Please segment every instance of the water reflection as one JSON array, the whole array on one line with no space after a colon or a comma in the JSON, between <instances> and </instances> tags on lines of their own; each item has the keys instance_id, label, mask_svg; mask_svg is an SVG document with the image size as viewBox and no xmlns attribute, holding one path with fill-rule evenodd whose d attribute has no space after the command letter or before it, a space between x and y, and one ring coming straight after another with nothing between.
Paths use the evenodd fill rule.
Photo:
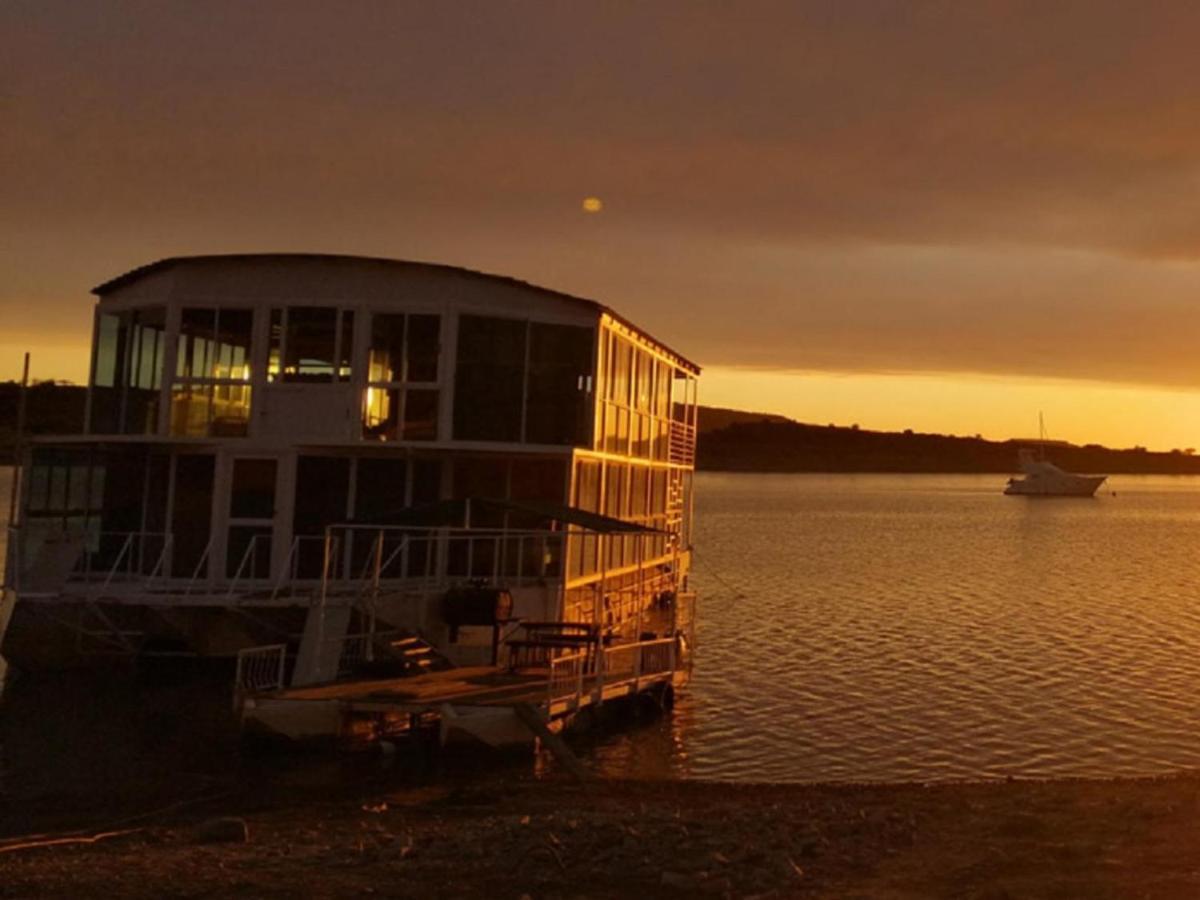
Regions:
<instances>
[{"instance_id":1,"label":"water reflection","mask_svg":"<svg viewBox=\"0 0 1200 900\"><path fill-rule=\"evenodd\" d=\"M700 652L691 699L695 720L686 737L692 777L763 780L920 780L1008 775L1105 775L1153 772L1200 764L1199 714L1189 697L1200 668L1200 613L1194 600L1200 565L1191 537L1200 515L1200 480L1183 478L1122 478L1118 496L1076 501L1003 497L993 476L741 476L708 474L698 480L697 577L702 599Z\"/></svg>"}]
</instances>

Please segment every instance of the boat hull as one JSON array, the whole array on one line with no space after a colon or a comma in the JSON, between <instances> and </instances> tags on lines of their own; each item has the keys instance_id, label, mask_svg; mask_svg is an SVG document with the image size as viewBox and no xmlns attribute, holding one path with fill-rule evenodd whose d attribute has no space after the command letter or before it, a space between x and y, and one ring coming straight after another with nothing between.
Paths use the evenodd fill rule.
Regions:
<instances>
[{"instance_id":1,"label":"boat hull","mask_svg":"<svg viewBox=\"0 0 1200 900\"><path fill-rule=\"evenodd\" d=\"M1066 478L1011 480L1003 492L1007 495L1016 496L1092 497L1100 486L1106 480L1106 476L1071 476Z\"/></svg>"}]
</instances>

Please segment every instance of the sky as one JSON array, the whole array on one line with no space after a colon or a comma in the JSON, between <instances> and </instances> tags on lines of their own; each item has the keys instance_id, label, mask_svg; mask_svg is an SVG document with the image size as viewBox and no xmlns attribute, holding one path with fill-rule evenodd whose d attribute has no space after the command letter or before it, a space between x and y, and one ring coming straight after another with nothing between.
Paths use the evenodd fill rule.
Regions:
<instances>
[{"instance_id":1,"label":"sky","mask_svg":"<svg viewBox=\"0 0 1200 900\"><path fill-rule=\"evenodd\" d=\"M26 348L39 378L85 379L91 286L165 255L289 250L352 253L444 262L516 277L607 303L704 366L701 402L782 413L807 421L1006 437L1035 434L1040 410L1054 438L1161 449L1200 445L1200 56L1200 4L1148 2L666 2L225 2L5 0L0 12L0 379L16 377Z\"/></svg>"}]
</instances>

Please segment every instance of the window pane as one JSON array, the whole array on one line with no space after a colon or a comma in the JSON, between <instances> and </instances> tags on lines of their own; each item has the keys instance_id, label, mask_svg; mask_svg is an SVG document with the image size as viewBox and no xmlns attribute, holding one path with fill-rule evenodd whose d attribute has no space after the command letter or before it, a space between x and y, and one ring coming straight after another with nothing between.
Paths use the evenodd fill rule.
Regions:
<instances>
[{"instance_id":1,"label":"window pane","mask_svg":"<svg viewBox=\"0 0 1200 900\"><path fill-rule=\"evenodd\" d=\"M268 361L268 379L273 382L280 380L282 373L283 319L283 310L276 308L271 310L268 336L269 340Z\"/></svg>"},{"instance_id":2,"label":"window pane","mask_svg":"<svg viewBox=\"0 0 1200 900\"><path fill-rule=\"evenodd\" d=\"M413 464L413 476L412 503L415 505L436 502L441 496L441 486L442 470L441 463L436 460L424 460L418 459Z\"/></svg>"},{"instance_id":3,"label":"window pane","mask_svg":"<svg viewBox=\"0 0 1200 900\"><path fill-rule=\"evenodd\" d=\"M434 390L423 390L409 389L406 393L404 407L404 422L403 437L409 440L433 440L437 438L438 391Z\"/></svg>"},{"instance_id":4,"label":"window pane","mask_svg":"<svg viewBox=\"0 0 1200 900\"><path fill-rule=\"evenodd\" d=\"M408 339L407 343L408 359L406 380L412 382L433 382L437 380L440 330L440 318L435 315L413 315L408 317Z\"/></svg>"},{"instance_id":5,"label":"window pane","mask_svg":"<svg viewBox=\"0 0 1200 900\"><path fill-rule=\"evenodd\" d=\"M171 531L174 536L172 556L172 574L177 577L204 576L207 567L206 554L209 538L215 467L215 458L210 455L188 455L176 457Z\"/></svg>"},{"instance_id":6,"label":"window pane","mask_svg":"<svg viewBox=\"0 0 1200 900\"><path fill-rule=\"evenodd\" d=\"M397 439L400 407L401 390L372 386L365 391L363 438L384 441Z\"/></svg>"},{"instance_id":7,"label":"window pane","mask_svg":"<svg viewBox=\"0 0 1200 900\"><path fill-rule=\"evenodd\" d=\"M110 434L119 432L119 421L122 377L126 338L126 329L120 315L101 314L97 320L97 336L93 372L91 396L90 433Z\"/></svg>"},{"instance_id":8,"label":"window pane","mask_svg":"<svg viewBox=\"0 0 1200 900\"><path fill-rule=\"evenodd\" d=\"M400 314L374 314L371 319L371 340L369 352L369 362L368 381L373 382L397 382L402 380L403 353L405 325L405 317Z\"/></svg>"},{"instance_id":9,"label":"window pane","mask_svg":"<svg viewBox=\"0 0 1200 900\"><path fill-rule=\"evenodd\" d=\"M211 377L211 367L215 361L210 358L216 330L216 313L215 309L183 308L181 316L176 372L179 377L202 378Z\"/></svg>"},{"instance_id":10,"label":"window pane","mask_svg":"<svg viewBox=\"0 0 1200 900\"><path fill-rule=\"evenodd\" d=\"M152 308L138 311L133 314L132 344L133 360L129 370L129 385L140 389L157 390L161 385L162 368L165 337L165 310L161 308Z\"/></svg>"},{"instance_id":11,"label":"window pane","mask_svg":"<svg viewBox=\"0 0 1200 900\"><path fill-rule=\"evenodd\" d=\"M587 380L591 370L593 331L586 327L533 323L530 327L529 371L527 387L526 422L525 440L532 443L575 445L586 445L590 431L590 406Z\"/></svg>"},{"instance_id":12,"label":"window pane","mask_svg":"<svg viewBox=\"0 0 1200 900\"><path fill-rule=\"evenodd\" d=\"M119 382L119 374L120 346L123 340L121 319L118 315L102 314L97 319L97 337L93 378L93 385L100 387L115 387Z\"/></svg>"},{"instance_id":13,"label":"window pane","mask_svg":"<svg viewBox=\"0 0 1200 900\"><path fill-rule=\"evenodd\" d=\"M302 578L317 578L321 576L324 559L324 529L328 526L346 521L349 490L350 458L300 456L297 461L293 522L293 535L311 538L299 542L295 573ZM313 490L312 485L321 485L321 490Z\"/></svg>"},{"instance_id":14,"label":"window pane","mask_svg":"<svg viewBox=\"0 0 1200 900\"><path fill-rule=\"evenodd\" d=\"M151 434L157 431L159 396L165 339L165 310L159 307L129 313L124 343L129 360L118 367L124 372L125 389L124 418L121 431L127 434Z\"/></svg>"},{"instance_id":15,"label":"window pane","mask_svg":"<svg viewBox=\"0 0 1200 900\"><path fill-rule=\"evenodd\" d=\"M212 386L201 384L176 384L171 389L170 434L178 436L207 436L209 432L209 423Z\"/></svg>"},{"instance_id":16,"label":"window pane","mask_svg":"<svg viewBox=\"0 0 1200 900\"><path fill-rule=\"evenodd\" d=\"M233 466L233 472L230 507L230 518L253 518L268 519L274 516L274 506L276 471L276 459L235 459Z\"/></svg>"},{"instance_id":17,"label":"window pane","mask_svg":"<svg viewBox=\"0 0 1200 900\"><path fill-rule=\"evenodd\" d=\"M526 322L516 320L465 315L460 318L455 384L454 435L456 439L517 442L520 438L526 331Z\"/></svg>"},{"instance_id":18,"label":"window pane","mask_svg":"<svg viewBox=\"0 0 1200 900\"><path fill-rule=\"evenodd\" d=\"M337 311L332 308L291 307L287 311L284 345L283 380L287 382L330 382L334 380L335 366Z\"/></svg>"},{"instance_id":19,"label":"window pane","mask_svg":"<svg viewBox=\"0 0 1200 900\"><path fill-rule=\"evenodd\" d=\"M390 516L394 516L406 507L407 462L402 459L373 459L367 458L358 460L357 467L355 509L355 518L361 520L376 520L385 524Z\"/></svg>"},{"instance_id":20,"label":"window pane","mask_svg":"<svg viewBox=\"0 0 1200 900\"><path fill-rule=\"evenodd\" d=\"M354 341L354 312L350 310L343 310L341 314L341 326L339 336L338 363L337 375L339 381L347 381L351 378Z\"/></svg>"},{"instance_id":21,"label":"window pane","mask_svg":"<svg viewBox=\"0 0 1200 900\"><path fill-rule=\"evenodd\" d=\"M219 311L216 355L215 378L248 381L250 377L250 364L252 356L253 310L230 309L226 308Z\"/></svg>"},{"instance_id":22,"label":"window pane","mask_svg":"<svg viewBox=\"0 0 1200 900\"><path fill-rule=\"evenodd\" d=\"M211 431L214 436L229 437L245 436L248 432L251 394L251 387L246 384L217 384L213 388L212 421Z\"/></svg>"}]
</instances>

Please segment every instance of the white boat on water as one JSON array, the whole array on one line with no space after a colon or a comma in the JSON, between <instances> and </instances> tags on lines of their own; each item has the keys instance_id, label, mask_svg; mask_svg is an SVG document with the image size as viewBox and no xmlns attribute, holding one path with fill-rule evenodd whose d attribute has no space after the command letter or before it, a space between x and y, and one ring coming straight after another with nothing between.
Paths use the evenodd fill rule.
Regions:
<instances>
[{"instance_id":1,"label":"white boat on water","mask_svg":"<svg viewBox=\"0 0 1200 900\"><path fill-rule=\"evenodd\" d=\"M1004 491L1005 495L1040 496L1064 496L1091 497L1106 479L1104 475L1080 475L1067 472L1038 456L1031 449L1021 449L1018 454L1020 471L1024 474L1024 478L1010 478Z\"/></svg>"}]
</instances>

